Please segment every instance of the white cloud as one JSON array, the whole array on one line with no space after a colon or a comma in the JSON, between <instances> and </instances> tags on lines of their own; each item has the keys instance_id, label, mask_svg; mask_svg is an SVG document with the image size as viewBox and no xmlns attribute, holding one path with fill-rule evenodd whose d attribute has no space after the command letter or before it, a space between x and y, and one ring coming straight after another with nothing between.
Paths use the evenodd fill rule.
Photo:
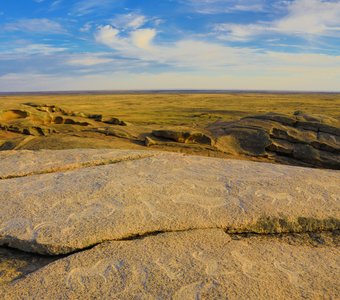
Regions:
<instances>
[{"instance_id":1,"label":"white cloud","mask_svg":"<svg viewBox=\"0 0 340 300\"><path fill-rule=\"evenodd\" d=\"M65 62L68 64L74 66L93 66L101 64L110 63L115 60L111 59L113 58L102 57L97 55L91 54L78 54L77 56L70 59Z\"/></svg>"},{"instance_id":2,"label":"white cloud","mask_svg":"<svg viewBox=\"0 0 340 300\"><path fill-rule=\"evenodd\" d=\"M231 65L236 64L240 61L244 60L243 55L250 57L254 50L228 47L215 43L211 43L195 40L180 40L173 43L163 43L159 44L153 43L157 33L155 29L139 29L130 31L127 36L122 36L119 30L108 25L99 28L95 35L96 41L109 47L117 52L120 56L137 60L149 62L150 64L154 63L167 64L175 67L184 68L208 68L210 69L223 68L227 65Z\"/></svg>"},{"instance_id":3,"label":"white cloud","mask_svg":"<svg viewBox=\"0 0 340 300\"><path fill-rule=\"evenodd\" d=\"M140 29L136 30L131 33L131 37L133 44L137 47L141 49L151 49L151 44L156 35L156 30L154 29Z\"/></svg>"},{"instance_id":4,"label":"white cloud","mask_svg":"<svg viewBox=\"0 0 340 300\"><path fill-rule=\"evenodd\" d=\"M77 15L80 16L86 15L91 13L95 11L97 11L108 8L118 0L79 0L81 1L77 1L73 7L72 12Z\"/></svg>"},{"instance_id":5,"label":"white cloud","mask_svg":"<svg viewBox=\"0 0 340 300\"><path fill-rule=\"evenodd\" d=\"M273 28L271 28L267 25L259 23L257 24L240 24L228 23L224 23L222 24L217 24L214 28L220 35L220 39L225 40L241 41L245 41L256 37L259 35L269 31L273 31Z\"/></svg>"},{"instance_id":6,"label":"white cloud","mask_svg":"<svg viewBox=\"0 0 340 300\"><path fill-rule=\"evenodd\" d=\"M304 38L311 36L340 36L340 1L306 0L296 0L292 2L287 2L287 12L286 16L271 22L262 22L251 24L222 23L215 26L215 30L222 34L221 37L228 40L247 40L256 38L260 35L276 34L291 35L295 35Z\"/></svg>"},{"instance_id":7,"label":"white cloud","mask_svg":"<svg viewBox=\"0 0 340 300\"><path fill-rule=\"evenodd\" d=\"M52 46L47 44L29 44L24 46L15 48L13 51L15 53L22 53L28 55L36 54L40 54L47 55L65 51L67 50L67 48L59 47Z\"/></svg>"},{"instance_id":8,"label":"white cloud","mask_svg":"<svg viewBox=\"0 0 340 300\"><path fill-rule=\"evenodd\" d=\"M118 15L113 19L112 19L111 23L114 27L123 29L127 28L128 29L137 29L141 27L148 21L146 17L143 15L133 13Z\"/></svg>"},{"instance_id":9,"label":"white cloud","mask_svg":"<svg viewBox=\"0 0 340 300\"><path fill-rule=\"evenodd\" d=\"M105 26L100 28L97 34L97 41L106 45L114 50L119 56L145 63L150 66L157 64L166 65L177 70L190 70L199 74L210 74L227 73L237 77L245 75L259 77L271 76L276 77L280 76L288 78L303 74L304 77L308 78L312 75L320 78L327 74L328 78L332 74L339 79L340 73L340 56L334 56L322 54L295 53L267 52L254 49L228 46L217 43L195 40L181 40L171 43L154 43L154 34L145 39L141 39L144 43L137 43L133 37L139 30L133 32L127 37L120 37L120 32L110 26ZM245 87L249 86L250 80L244 82Z\"/></svg>"},{"instance_id":10,"label":"white cloud","mask_svg":"<svg viewBox=\"0 0 340 300\"><path fill-rule=\"evenodd\" d=\"M119 30L114 28L110 25L100 26L99 28L95 35L95 37L96 41L109 47L114 49L120 47L121 44L124 43L124 39L119 38Z\"/></svg>"},{"instance_id":11,"label":"white cloud","mask_svg":"<svg viewBox=\"0 0 340 300\"><path fill-rule=\"evenodd\" d=\"M57 22L44 18L40 18L42 19L23 19L10 23L5 24L4 27L5 31L20 31L28 33L30 32L33 33L41 33L58 34L62 34L66 33L66 30Z\"/></svg>"},{"instance_id":12,"label":"white cloud","mask_svg":"<svg viewBox=\"0 0 340 300\"><path fill-rule=\"evenodd\" d=\"M88 22L84 24L79 30L81 32L89 32L92 28L92 23L90 22Z\"/></svg>"},{"instance_id":13,"label":"white cloud","mask_svg":"<svg viewBox=\"0 0 340 300\"><path fill-rule=\"evenodd\" d=\"M152 42L156 34L156 29L139 29L131 31L127 37L122 37L119 30L109 25L107 25L99 28L95 36L96 41L105 45L113 49L120 51L124 53L132 52L136 53L136 50L140 49L147 50L151 49Z\"/></svg>"},{"instance_id":14,"label":"white cloud","mask_svg":"<svg viewBox=\"0 0 340 300\"><path fill-rule=\"evenodd\" d=\"M277 31L285 33L300 34L332 35L340 33L340 1L336 1L308 0L295 0L289 7L289 15L276 22L275 26Z\"/></svg>"},{"instance_id":15,"label":"white cloud","mask_svg":"<svg viewBox=\"0 0 340 300\"><path fill-rule=\"evenodd\" d=\"M265 0L183 0L182 3L191 7L195 12L203 14L210 14L225 13L237 11L252 11L250 12L259 11L263 11L265 7Z\"/></svg>"}]
</instances>

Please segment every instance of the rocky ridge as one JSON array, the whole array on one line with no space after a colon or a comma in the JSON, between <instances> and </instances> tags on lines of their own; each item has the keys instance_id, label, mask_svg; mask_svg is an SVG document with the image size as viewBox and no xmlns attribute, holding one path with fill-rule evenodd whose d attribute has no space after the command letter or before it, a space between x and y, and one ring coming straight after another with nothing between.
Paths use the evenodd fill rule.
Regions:
<instances>
[{"instance_id":1,"label":"rocky ridge","mask_svg":"<svg viewBox=\"0 0 340 300\"><path fill-rule=\"evenodd\" d=\"M244 155L250 157L259 157L268 158L275 162L312 167L336 169L340 169L340 121L330 117L304 114L298 111L293 115L287 115L272 113L246 117L234 122L227 122L219 121L207 127L204 132L198 132L167 130L161 130L153 131L152 136L146 138L146 146L163 145L170 142L167 141L186 144L198 144L207 148L233 155Z\"/></svg>"}]
</instances>

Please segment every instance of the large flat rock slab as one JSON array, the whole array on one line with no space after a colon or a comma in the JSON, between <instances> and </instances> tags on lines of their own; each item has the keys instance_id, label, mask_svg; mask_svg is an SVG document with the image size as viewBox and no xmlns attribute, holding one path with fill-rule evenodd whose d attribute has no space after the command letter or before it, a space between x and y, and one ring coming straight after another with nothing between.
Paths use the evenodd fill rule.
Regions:
<instances>
[{"instance_id":1,"label":"large flat rock slab","mask_svg":"<svg viewBox=\"0 0 340 300\"><path fill-rule=\"evenodd\" d=\"M339 266L339 248L331 246L319 246L315 247L301 243L294 244L274 237L235 238L218 229L213 229L161 234L129 241L114 241L101 244L92 249L78 253L52 263L22 279L0 289L0 299L176 299L335 299L340 295Z\"/></svg>"},{"instance_id":2,"label":"large flat rock slab","mask_svg":"<svg viewBox=\"0 0 340 300\"><path fill-rule=\"evenodd\" d=\"M147 151L121 150L83 149L72 149L65 151L51 151L47 150L31 151L26 150L16 151L6 151L0 152L0 161L1 165L0 172L0 179L5 179L17 177L22 177L32 175L65 171L87 167L107 164L111 164L126 160L131 160L153 156L153 152Z\"/></svg>"},{"instance_id":3,"label":"large flat rock slab","mask_svg":"<svg viewBox=\"0 0 340 300\"><path fill-rule=\"evenodd\" d=\"M106 241L117 240L155 232L183 231L193 229L206 229L221 228L229 232L250 232L263 233L325 231L339 229L340 209L340 172L243 161L206 158L166 153L126 152L100 151L97 155L91 150L79 150L82 159L77 159L77 151L66 151L11 152L0 159L0 164L9 170L10 178L0 180L0 245L6 245L26 251L53 255L69 253ZM31 164L29 175L24 177L25 168L21 167L18 172L10 168L11 164L16 165L19 157L23 158L27 156L33 161L39 161L40 165ZM85 165L65 171L59 170L70 161L86 161ZM107 159L108 164L102 163L95 165L89 163L99 157ZM56 172L51 172L51 166L59 165ZM112 158L117 159L116 163L112 163Z\"/></svg>"}]
</instances>

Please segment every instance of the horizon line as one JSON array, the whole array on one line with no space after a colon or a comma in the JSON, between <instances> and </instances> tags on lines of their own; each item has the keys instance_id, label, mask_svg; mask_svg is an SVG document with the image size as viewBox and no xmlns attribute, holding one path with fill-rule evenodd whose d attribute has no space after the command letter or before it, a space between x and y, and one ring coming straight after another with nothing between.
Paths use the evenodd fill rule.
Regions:
<instances>
[{"instance_id":1,"label":"horizon line","mask_svg":"<svg viewBox=\"0 0 340 300\"><path fill-rule=\"evenodd\" d=\"M123 89L121 90L64 90L32 91L0 91L0 96L11 95L41 95L48 94L46 95L61 94L149 94L157 94L155 93L164 94L184 93L187 94L212 94L235 93L260 93L285 94L283 93L292 94L340 94L340 90L338 91L330 91L296 90L262 90L246 89L242 90L238 89L133 89L129 90Z\"/></svg>"}]
</instances>

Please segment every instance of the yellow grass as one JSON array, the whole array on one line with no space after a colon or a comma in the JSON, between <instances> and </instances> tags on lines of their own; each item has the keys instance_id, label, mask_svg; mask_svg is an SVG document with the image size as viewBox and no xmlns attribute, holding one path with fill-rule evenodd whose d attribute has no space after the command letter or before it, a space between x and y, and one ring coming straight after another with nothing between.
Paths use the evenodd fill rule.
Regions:
<instances>
[{"instance_id":1,"label":"yellow grass","mask_svg":"<svg viewBox=\"0 0 340 300\"><path fill-rule=\"evenodd\" d=\"M233 94L119 94L57 95L31 95L9 96L0 96L0 110L24 108L21 104L27 102L53 104L69 110L89 113L102 114L106 116L114 116L137 125L163 125L204 126L219 119L228 120L234 120L249 115L260 114L268 112L289 113L299 110L306 113L327 115L340 119L340 94L268 94L246 93L238 94Z\"/></svg>"}]
</instances>

